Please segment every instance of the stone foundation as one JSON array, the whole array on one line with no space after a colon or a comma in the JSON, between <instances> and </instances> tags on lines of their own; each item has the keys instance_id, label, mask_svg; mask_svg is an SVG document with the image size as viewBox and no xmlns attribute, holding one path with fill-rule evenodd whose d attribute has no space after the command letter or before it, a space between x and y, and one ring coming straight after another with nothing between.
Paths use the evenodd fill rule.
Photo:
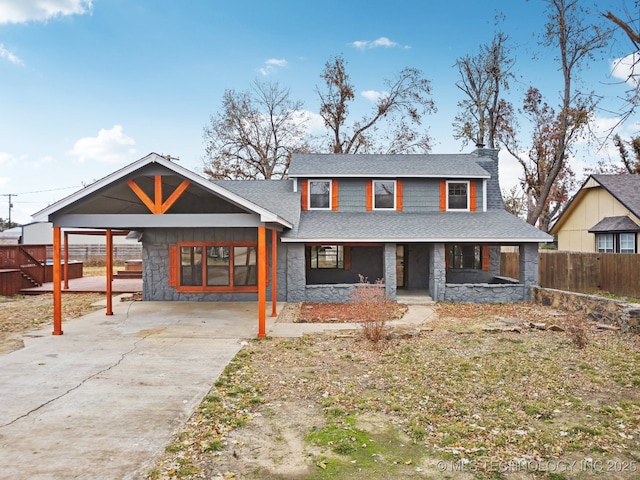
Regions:
<instances>
[{"instance_id":1,"label":"stone foundation","mask_svg":"<svg viewBox=\"0 0 640 480\"><path fill-rule=\"evenodd\" d=\"M307 285L305 288L304 299L299 301L322 303L344 303L352 301L351 294L354 287L362 285L360 284L327 284L323 285ZM367 285L367 288L377 288L384 289L386 285L372 285Z\"/></svg>"},{"instance_id":2,"label":"stone foundation","mask_svg":"<svg viewBox=\"0 0 640 480\"><path fill-rule=\"evenodd\" d=\"M598 296L539 287L535 286L532 290L532 300L536 303L573 312L583 313L590 320L620 327L621 331L640 333L640 306L621 301Z\"/></svg>"},{"instance_id":3,"label":"stone foundation","mask_svg":"<svg viewBox=\"0 0 640 480\"><path fill-rule=\"evenodd\" d=\"M447 283L445 286L444 301L455 303L508 303L521 302L525 301L525 288L522 284L498 283L481 283L451 284Z\"/></svg>"}]
</instances>

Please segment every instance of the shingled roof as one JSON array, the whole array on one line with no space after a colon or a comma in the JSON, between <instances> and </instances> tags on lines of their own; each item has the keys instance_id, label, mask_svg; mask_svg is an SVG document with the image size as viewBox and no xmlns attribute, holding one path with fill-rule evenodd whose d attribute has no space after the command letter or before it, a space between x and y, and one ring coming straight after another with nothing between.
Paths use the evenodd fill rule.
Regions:
<instances>
[{"instance_id":1,"label":"shingled roof","mask_svg":"<svg viewBox=\"0 0 640 480\"><path fill-rule=\"evenodd\" d=\"M378 211L346 213L322 211L302 211L297 231L289 231L283 234L283 242L363 242L367 241L384 242L481 242L500 242L505 244L524 242L548 242L552 240L551 236L528 224L504 210L495 210L484 212L433 212L419 213Z\"/></svg>"},{"instance_id":2,"label":"shingled roof","mask_svg":"<svg viewBox=\"0 0 640 480\"><path fill-rule=\"evenodd\" d=\"M591 175L595 180L614 197L633 213L636 217L640 217L640 175L626 174L620 175Z\"/></svg>"},{"instance_id":3,"label":"shingled roof","mask_svg":"<svg viewBox=\"0 0 640 480\"><path fill-rule=\"evenodd\" d=\"M395 178L410 177L415 178L424 177L447 178L490 178L490 174L476 162L481 156L470 154L357 154L352 155L336 154L293 154L288 173L289 178L319 178L370 177L391 177Z\"/></svg>"}]
</instances>

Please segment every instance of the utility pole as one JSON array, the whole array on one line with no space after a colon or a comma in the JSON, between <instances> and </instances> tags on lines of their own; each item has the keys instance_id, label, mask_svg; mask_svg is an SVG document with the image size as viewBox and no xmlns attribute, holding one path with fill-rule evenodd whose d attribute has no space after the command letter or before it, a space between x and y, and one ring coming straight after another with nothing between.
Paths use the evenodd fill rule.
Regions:
<instances>
[{"instance_id":1,"label":"utility pole","mask_svg":"<svg viewBox=\"0 0 640 480\"><path fill-rule=\"evenodd\" d=\"M9 197L8 198L9 209L8 212L8 225L12 224L11 223L11 213L13 206L12 201L12 197L16 197L19 195L13 194L2 194L1 196Z\"/></svg>"}]
</instances>

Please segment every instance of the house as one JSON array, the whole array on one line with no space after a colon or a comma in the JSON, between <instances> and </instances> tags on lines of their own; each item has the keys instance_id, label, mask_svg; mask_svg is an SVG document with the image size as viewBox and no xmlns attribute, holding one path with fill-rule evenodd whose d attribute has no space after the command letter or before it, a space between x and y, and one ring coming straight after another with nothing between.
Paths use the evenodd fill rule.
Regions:
<instances>
[{"instance_id":1,"label":"house","mask_svg":"<svg viewBox=\"0 0 640 480\"><path fill-rule=\"evenodd\" d=\"M37 220L54 223L54 245L61 228L127 229L141 232L143 267L143 300L168 301L258 300L260 316L268 295L275 301L347 301L360 274L373 281L380 278L389 297L395 299L399 288L428 291L435 301L507 302L529 300L531 286L537 282L538 243L550 241L551 237L505 211L498 181L498 156L495 150L479 149L470 154L432 155L369 155L303 154L293 155L287 180L210 181L157 154L150 154L35 214ZM520 253L520 279L499 278L500 246L518 245Z\"/></svg>"},{"instance_id":2,"label":"house","mask_svg":"<svg viewBox=\"0 0 640 480\"><path fill-rule=\"evenodd\" d=\"M590 175L569 203L552 228L550 233L557 236L559 250L582 252L623 253L638 253L638 232L640 232L640 175L623 174L621 175Z\"/></svg>"}]
</instances>

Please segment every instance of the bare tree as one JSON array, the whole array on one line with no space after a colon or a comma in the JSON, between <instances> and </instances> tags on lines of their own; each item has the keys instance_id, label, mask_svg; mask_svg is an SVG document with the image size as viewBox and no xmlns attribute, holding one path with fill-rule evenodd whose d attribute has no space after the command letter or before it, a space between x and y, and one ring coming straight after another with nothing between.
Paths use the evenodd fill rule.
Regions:
<instances>
[{"instance_id":1,"label":"bare tree","mask_svg":"<svg viewBox=\"0 0 640 480\"><path fill-rule=\"evenodd\" d=\"M640 49L640 33L632 25L633 22L637 22L639 18L632 18L630 14L626 12L627 20L624 20L610 11L606 11L603 16L617 26L621 31L625 33L631 43L634 53L631 54L628 77L624 80L631 86L626 92L624 99L624 105L619 124L622 123L633 114L640 103L640 55L638 52ZM639 2L635 0L636 11L638 11Z\"/></svg>"},{"instance_id":2,"label":"bare tree","mask_svg":"<svg viewBox=\"0 0 640 480\"><path fill-rule=\"evenodd\" d=\"M516 137L516 121L509 121L510 127L504 130L501 140L509 153L515 157L523 168L523 175L520 180L527 199L527 222L538 227L546 232L568 198L570 193L575 186L575 175L567 162L568 146L573 145L587 124L591 110L581 106L559 114L543 100L541 93L536 88L532 87L528 90L521 113L532 123L531 145L525 154ZM563 144L565 149L561 162L556 161L558 150ZM550 185L549 192L542 194L546 185ZM553 172L560 165L559 172Z\"/></svg>"},{"instance_id":3,"label":"bare tree","mask_svg":"<svg viewBox=\"0 0 640 480\"><path fill-rule=\"evenodd\" d=\"M623 140L619 135L615 135L613 139L614 143L618 150L624 168L619 168L619 173L640 174L640 136L633 137L630 141ZM631 150L631 155L628 149L629 147Z\"/></svg>"},{"instance_id":4,"label":"bare tree","mask_svg":"<svg viewBox=\"0 0 640 480\"><path fill-rule=\"evenodd\" d=\"M580 92L573 84L578 80L580 70L598 51L606 46L612 33L587 21L588 13L580 4L580 0L547 0L548 17L542 45L557 48L563 83L557 113L545 103L537 89L531 88L527 93L524 104L524 111L532 121L534 127L528 159L523 158L521 152L525 151L516 140L515 123L504 133L503 142L511 154L517 157L524 169L523 186L529 200L527 222L543 229L548 227L549 213L556 209L550 203L561 199L565 193L562 185L570 176L567 160L575 143L585 131L597 102L593 94Z\"/></svg>"},{"instance_id":5,"label":"bare tree","mask_svg":"<svg viewBox=\"0 0 640 480\"><path fill-rule=\"evenodd\" d=\"M203 160L205 174L215 179L266 179L282 177L287 173L292 153L308 151L306 134L301 117L302 102L291 99L289 90L280 87L277 83L267 82L260 82L256 80L249 91L239 92L232 90L225 91L220 112L210 117L210 123L204 127L205 154Z\"/></svg>"},{"instance_id":6,"label":"bare tree","mask_svg":"<svg viewBox=\"0 0 640 480\"><path fill-rule=\"evenodd\" d=\"M527 205L526 199L521 189L520 190L516 184L507 191L503 190L502 195L504 200L505 210L519 218L526 219Z\"/></svg>"},{"instance_id":7,"label":"bare tree","mask_svg":"<svg viewBox=\"0 0 640 480\"><path fill-rule=\"evenodd\" d=\"M320 114L330 132L329 148L331 152L344 154L369 152L400 153L425 152L430 149L430 137L425 133L418 132L416 127L420 125L423 116L436 110L431 95L430 81L422 77L420 70L405 67L394 79L385 81L388 91L380 95L372 112L361 119L348 125L349 117L349 105L355 98L355 91L345 67L345 60L339 55L327 62L321 77L324 81L326 89L315 88L321 101ZM377 135L378 129L384 121L388 125L387 134Z\"/></svg>"},{"instance_id":8,"label":"bare tree","mask_svg":"<svg viewBox=\"0 0 640 480\"><path fill-rule=\"evenodd\" d=\"M469 55L459 58L456 62L460 77L456 85L465 95L464 100L458 102L459 112L455 118L454 127L454 138L463 140L464 146L470 141L474 144L486 145L490 148L496 148L497 132L504 120L505 111L509 106L508 102L501 98L503 91L509 90L509 80L512 76L511 69L514 63L506 47L508 37L502 33L496 33L490 45L482 45L478 54L474 56Z\"/></svg>"}]
</instances>

